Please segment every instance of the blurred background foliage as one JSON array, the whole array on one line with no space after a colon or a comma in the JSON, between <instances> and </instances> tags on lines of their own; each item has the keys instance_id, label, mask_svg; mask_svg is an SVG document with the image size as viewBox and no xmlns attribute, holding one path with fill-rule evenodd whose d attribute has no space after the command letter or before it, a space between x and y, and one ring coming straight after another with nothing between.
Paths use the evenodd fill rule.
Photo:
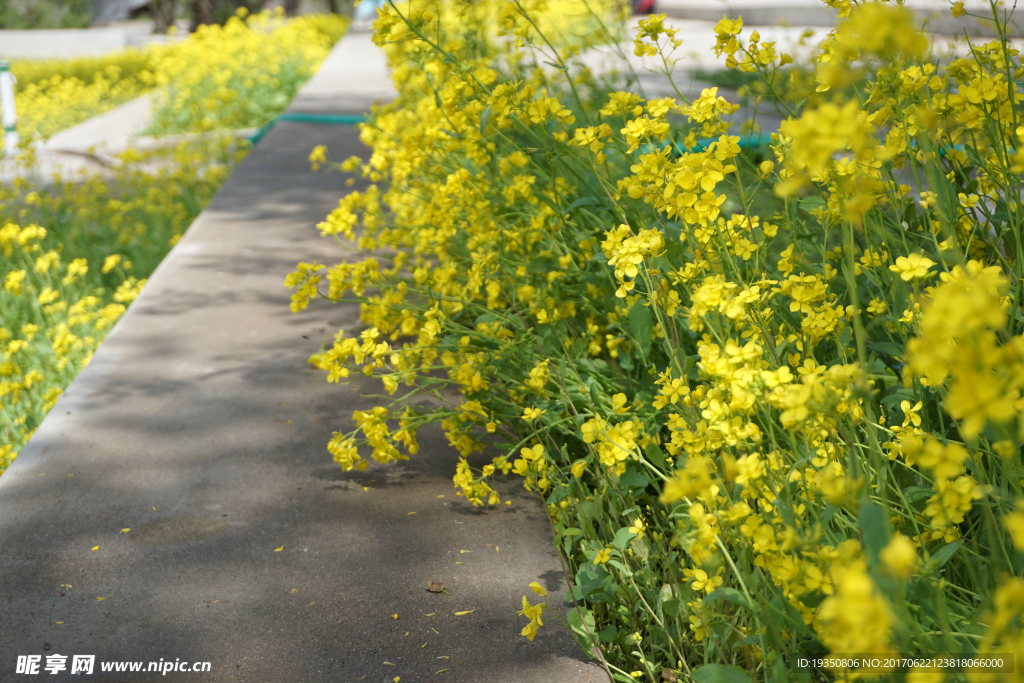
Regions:
<instances>
[{"instance_id":1,"label":"blurred background foliage","mask_svg":"<svg viewBox=\"0 0 1024 683\"><path fill-rule=\"evenodd\" d=\"M92 23L94 0L0 0L0 28L9 29L53 28L86 28Z\"/></svg>"}]
</instances>

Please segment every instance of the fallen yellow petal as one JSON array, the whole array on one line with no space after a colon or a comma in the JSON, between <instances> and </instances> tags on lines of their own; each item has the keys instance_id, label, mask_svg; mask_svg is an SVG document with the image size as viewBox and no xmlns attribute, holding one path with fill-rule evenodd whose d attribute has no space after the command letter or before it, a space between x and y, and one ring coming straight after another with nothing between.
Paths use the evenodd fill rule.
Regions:
<instances>
[{"instance_id":1,"label":"fallen yellow petal","mask_svg":"<svg viewBox=\"0 0 1024 683\"><path fill-rule=\"evenodd\" d=\"M425 642L421 647L421 649L425 647L429 643Z\"/></svg>"},{"instance_id":2,"label":"fallen yellow petal","mask_svg":"<svg viewBox=\"0 0 1024 683\"><path fill-rule=\"evenodd\" d=\"M365 486L363 488L364 492L367 492L369 489L369 487Z\"/></svg>"},{"instance_id":3,"label":"fallen yellow petal","mask_svg":"<svg viewBox=\"0 0 1024 683\"><path fill-rule=\"evenodd\" d=\"M436 613L429 613L424 616L432 617L430 616L435 616Z\"/></svg>"},{"instance_id":4,"label":"fallen yellow petal","mask_svg":"<svg viewBox=\"0 0 1024 683\"><path fill-rule=\"evenodd\" d=\"M122 534L130 532L132 530L129 528L123 528L120 533L122 533Z\"/></svg>"},{"instance_id":5,"label":"fallen yellow petal","mask_svg":"<svg viewBox=\"0 0 1024 683\"><path fill-rule=\"evenodd\" d=\"M97 551L99 548L99 547L98 545L90 549L93 551Z\"/></svg>"},{"instance_id":6,"label":"fallen yellow petal","mask_svg":"<svg viewBox=\"0 0 1024 683\"><path fill-rule=\"evenodd\" d=\"M58 625L62 625L66 622L62 621L57 621L56 624Z\"/></svg>"},{"instance_id":7,"label":"fallen yellow petal","mask_svg":"<svg viewBox=\"0 0 1024 683\"><path fill-rule=\"evenodd\" d=\"M406 514L409 516L415 515L418 513L414 511L413 511Z\"/></svg>"},{"instance_id":8,"label":"fallen yellow petal","mask_svg":"<svg viewBox=\"0 0 1024 683\"><path fill-rule=\"evenodd\" d=\"M464 563L460 561L455 563L458 564L460 565Z\"/></svg>"},{"instance_id":9,"label":"fallen yellow petal","mask_svg":"<svg viewBox=\"0 0 1024 683\"><path fill-rule=\"evenodd\" d=\"M399 683L400 679L401 681L400 677L397 676L393 678L394 683Z\"/></svg>"},{"instance_id":10,"label":"fallen yellow petal","mask_svg":"<svg viewBox=\"0 0 1024 683\"><path fill-rule=\"evenodd\" d=\"M293 588L291 591L292 595L293 594L298 592L298 589Z\"/></svg>"},{"instance_id":11,"label":"fallen yellow petal","mask_svg":"<svg viewBox=\"0 0 1024 683\"><path fill-rule=\"evenodd\" d=\"M441 498L445 498L445 495L441 494L443 495L437 495L436 497L440 499Z\"/></svg>"},{"instance_id":12,"label":"fallen yellow petal","mask_svg":"<svg viewBox=\"0 0 1024 683\"><path fill-rule=\"evenodd\" d=\"M279 552L283 550L285 546L283 545L274 550L274 552Z\"/></svg>"},{"instance_id":13,"label":"fallen yellow petal","mask_svg":"<svg viewBox=\"0 0 1024 683\"><path fill-rule=\"evenodd\" d=\"M466 611L461 611L453 613L457 616L460 616L469 614L473 612L475 610L468 610Z\"/></svg>"},{"instance_id":14,"label":"fallen yellow petal","mask_svg":"<svg viewBox=\"0 0 1024 683\"><path fill-rule=\"evenodd\" d=\"M473 551L463 550L465 549L461 550L460 549L460 554L470 553Z\"/></svg>"},{"instance_id":15,"label":"fallen yellow petal","mask_svg":"<svg viewBox=\"0 0 1024 683\"><path fill-rule=\"evenodd\" d=\"M442 673L447 671L447 669L442 669L436 672L435 671L435 675Z\"/></svg>"},{"instance_id":16,"label":"fallen yellow petal","mask_svg":"<svg viewBox=\"0 0 1024 683\"><path fill-rule=\"evenodd\" d=\"M105 597L97 597L96 600L99 601L105 600Z\"/></svg>"},{"instance_id":17,"label":"fallen yellow petal","mask_svg":"<svg viewBox=\"0 0 1024 683\"><path fill-rule=\"evenodd\" d=\"M394 666L396 665L392 663L387 661L384 661L383 664L389 666Z\"/></svg>"},{"instance_id":18,"label":"fallen yellow petal","mask_svg":"<svg viewBox=\"0 0 1024 683\"><path fill-rule=\"evenodd\" d=\"M397 620L399 617L397 613L396 613L392 615L392 618Z\"/></svg>"}]
</instances>

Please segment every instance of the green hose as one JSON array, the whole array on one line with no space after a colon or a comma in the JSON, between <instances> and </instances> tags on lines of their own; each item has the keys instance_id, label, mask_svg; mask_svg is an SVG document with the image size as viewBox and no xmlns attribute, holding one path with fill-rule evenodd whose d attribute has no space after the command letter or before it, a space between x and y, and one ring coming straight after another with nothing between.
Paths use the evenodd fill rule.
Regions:
<instances>
[{"instance_id":1,"label":"green hose","mask_svg":"<svg viewBox=\"0 0 1024 683\"><path fill-rule=\"evenodd\" d=\"M331 125L356 125L366 121L366 116L359 114L324 114L284 113L273 119L251 136L246 136L254 147L270 129L279 121ZM744 149L750 149L766 145L771 138L766 135L741 135L738 145ZM716 139L703 139L696 141L695 150L705 150ZM677 152L683 152L681 148L677 147Z\"/></svg>"},{"instance_id":2,"label":"green hose","mask_svg":"<svg viewBox=\"0 0 1024 683\"><path fill-rule=\"evenodd\" d=\"M245 136L254 147L271 128L279 121L288 122L307 123L329 125L355 125L366 121L365 115L357 114L315 114L293 113L283 113L260 128L252 136Z\"/></svg>"}]
</instances>

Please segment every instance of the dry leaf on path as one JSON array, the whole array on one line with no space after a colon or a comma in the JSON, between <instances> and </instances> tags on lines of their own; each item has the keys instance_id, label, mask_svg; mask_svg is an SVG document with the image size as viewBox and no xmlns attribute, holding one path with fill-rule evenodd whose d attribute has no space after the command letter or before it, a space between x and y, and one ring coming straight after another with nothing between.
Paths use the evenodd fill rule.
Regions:
<instances>
[{"instance_id":1,"label":"dry leaf on path","mask_svg":"<svg viewBox=\"0 0 1024 683\"><path fill-rule=\"evenodd\" d=\"M427 583L426 590L432 593L439 593L446 592L444 589L444 583L431 581Z\"/></svg>"}]
</instances>

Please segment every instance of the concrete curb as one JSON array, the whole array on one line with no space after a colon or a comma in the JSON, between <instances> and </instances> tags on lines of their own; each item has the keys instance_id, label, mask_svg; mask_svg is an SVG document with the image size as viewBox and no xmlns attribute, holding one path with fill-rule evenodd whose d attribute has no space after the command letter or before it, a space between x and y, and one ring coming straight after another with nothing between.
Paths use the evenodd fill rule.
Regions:
<instances>
[{"instance_id":1,"label":"concrete curb","mask_svg":"<svg viewBox=\"0 0 1024 683\"><path fill-rule=\"evenodd\" d=\"M667 14L671 18L696 21L717 22L724 16L732 18L742 16L745 26L775 26L779 25L833 27L838 21L838 12L818 0L785 0L779 3L763 0L658 0L654 12ZM940 35L964 35L986 37L993 37L997 35L988 21L970 16L955 18L950 14L950 4L931 0L920 0L916 2L907 2L905 6L914 12L927 32ZM990 17L990 9L986 3L966 2L967 12ZM1017 37L1024 35L1018 19L1011 35Z\"/></svg>"},{"instance_id":2,"label":"concrete curb","mask_svg":"<svg viewBox=\"0 0 1024 683\"><path fill-rule=\"evenodd\" d=\"M407 463L345 474L324 449L332 431L346 428L352 410L375 405L359 394L381 393L372 383L333 386L305 362L338 327L358 328L358 306L326 305L291 315L282 278L301 260L334 263L352 256L313 229L346 191L341 176L310 172L307 157L313 145L327 144L333 159L364 152L352 127L281 122L259 143L152 276L147 286L0 481L0 597L4 605L4 627L0 632L0 680L13 680L17 656L96 655L95 681L207 681L248 683L447 680L462 683L587 683L608 680L552 618L532 644L518 634L526 620L516 614L529 581L541 581L559 610L565 585L544 509L510 478L502 487L513 504L483 511L454 496L451 478L458 457L437 430L421 434L421 452ZM293 104L293 109L354 112L378 92L358 89L341 55L379 68L383 55L345 39ZM102 673L100 662L211 662L210 673ZM45 677L49 681L81 681L67 670ZM426 592L427 581L445 582L447 594Z\"/></svg>"},{"instance_id":3,"label":"concrete curb","mask_svg":"<svg viewBox=\"0 0 1024 683\"><path fill-rule=\"evenodd\" d=\"M26 59L60 59L101 56L129 48L142 48L148 45L173 42L183 39L187 32L176 37L152 34L152 22L144 20L131 20L108 25L81 29L62 29L0 30L0 57Z\"/></svg>"}]
</instances>

